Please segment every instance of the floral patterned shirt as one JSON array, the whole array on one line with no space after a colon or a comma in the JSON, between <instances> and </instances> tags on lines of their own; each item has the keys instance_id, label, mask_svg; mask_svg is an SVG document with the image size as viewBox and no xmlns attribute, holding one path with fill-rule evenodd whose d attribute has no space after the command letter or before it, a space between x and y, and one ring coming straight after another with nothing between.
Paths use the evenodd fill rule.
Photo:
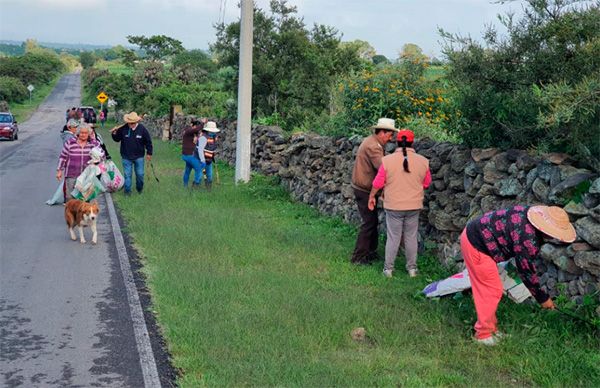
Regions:
<instances>
[{"instance_id":1,"label":"floral patterned shirt","mask_svg":"<svg viewBox=\"0 0 600 388\"><path fill-rule=\"evenodd\" d=\"M540 250L540 238L535 228L527 219L527 211L529 207L518 205L511 208L488 212L467 224L467 236L469 241L476 249L492 258L496 262L507 261L514 257L517 270L523 282L538 302L542 303L548 300L548 294L541 289L534 262Z\"/></svg>"}]
</instances>

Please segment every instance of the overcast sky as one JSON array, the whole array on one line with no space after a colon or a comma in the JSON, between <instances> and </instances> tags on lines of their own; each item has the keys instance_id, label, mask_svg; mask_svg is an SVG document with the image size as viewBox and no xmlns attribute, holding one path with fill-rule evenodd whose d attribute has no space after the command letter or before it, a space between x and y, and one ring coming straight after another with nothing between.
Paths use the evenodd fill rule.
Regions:
<instances>
[{"instance_id":1,"label":"overcast sky","mask_svg":"<svg viewBox=\"0 0 600 388\"><path fill-rule=\"evenodd\" d=\"M213 25L223 18L226 23L239 19L238 0L0 0L0 40L22 40L33 38L41 42L102 44L127 44L126 35L153 35L164 34L180 40L187 49L205 49L216 39ZM512 10L519 12L522 6L519 0L506 5L495 4L491 0L291 0L289 4L297 6L299 15L304 16L307 26L318 23L336 27L343 35L343 41L359 39L368 41L378 52L392 59L397 57L398 50L406 43L416 43L428 56L440 56L438 27L479 38L486 24L498 25L497 14ZM255 0L259 8L268 9L269 0Z\"/></svg>"}]
</instances>

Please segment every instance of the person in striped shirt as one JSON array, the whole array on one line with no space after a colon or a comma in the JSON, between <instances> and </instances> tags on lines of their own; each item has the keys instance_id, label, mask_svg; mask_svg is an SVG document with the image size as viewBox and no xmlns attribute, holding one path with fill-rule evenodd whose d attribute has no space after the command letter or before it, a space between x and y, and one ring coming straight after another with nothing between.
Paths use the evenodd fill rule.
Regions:
<instances>
[{"instance_id":1,"label":"person in striped shirt","mask_svg":"<svg viewBox=\"0 0 600 388\"><path fill-rule=\"evenodd\" d=\"M58 181L65 178L65 201L73 198L71 194L74 188L75 182L77 178L83 171L91 159L90 152L94 147L100 147L100 143L97 140L90 138L91 128L86 124L81 124L76 133L76 137L68 140L64 143L63 148L60 154L57 168L56 177Z\"/></svg>"}]
</instances>

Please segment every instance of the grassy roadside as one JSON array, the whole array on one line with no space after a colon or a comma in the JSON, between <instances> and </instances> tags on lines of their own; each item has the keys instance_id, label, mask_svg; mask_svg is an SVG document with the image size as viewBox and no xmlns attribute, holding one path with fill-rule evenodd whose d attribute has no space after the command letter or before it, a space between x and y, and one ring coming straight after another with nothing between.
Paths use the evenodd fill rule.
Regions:
<instances>
[{"instance_id":1,"label":"grassy roadside","mask_svg":"<svg viewBox=\"0 0 600 388\"><path fill-rule=\"evenodd\" d=\"M161 183L156 183L147 167L145 194L126 198L119 192L114 198L127 223L125 231L131 235L145 264L144 268L158 320L164 332L175 366L183 373L178 382L183 387L224 385L281 386L495 386L518 385L567 386L600 386L600 340L597 332L553 313L503 300L498 311L501 328L512 335L502 346L490 349L477 346L470 341L474 312L470 297L429 301L417 294L431 280L443 276L444 272L430 256L419 258L422 276L412 280L400 272L393 280L381 276L381 264L365 268L353 266L347 262L354 243L355 229L335 219L322 217L309 207L291 202L283 191L264 178L255 177L249 185L234 186L231 168L219 164L221 183L210 192L191 193L181 187L182 164L177 146L155 140L154 164ZM354 343L349 334L356 327L366 327L368 340ZM118 148L104 129L103 134L118 166Z\"/></svg>"},{"instance_id":2,"label":"grassy roadside","mask_svg":"<svg viewBox=\"0 0 600 388\"><path fill-rule=\"evenodd\" d=\"M37 87L33 92L31 101L28 99L21 103L10 103L10 110L16 118L18 122L25 122L37 109L46 98L52 91L58 82L66 73L63 73L52 80L49 84Z\"/></svg>"}]
</instances>

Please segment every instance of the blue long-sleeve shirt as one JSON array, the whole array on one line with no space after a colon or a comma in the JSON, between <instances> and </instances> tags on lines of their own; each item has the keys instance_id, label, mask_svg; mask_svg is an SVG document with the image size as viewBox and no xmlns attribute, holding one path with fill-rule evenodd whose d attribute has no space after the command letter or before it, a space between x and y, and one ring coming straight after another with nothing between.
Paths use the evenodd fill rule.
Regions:
<instances>
[{"instance_id":1,"label":"blue long-sleeve shirt","mask_svg":"<svg viewBox=\"0 0 600 388\"><path fill-rule=\"evenodd\" d=\"M121 142L120 149L120 153L123 159L133 160L144 157L146 151L148 155L152 155L153 151L153 147L151 137L147 129L141 124L137 124L136 129L131 129L127 123L117 129L112 135L113 140L117 142Z\"/></svg>"}]
</instances>

